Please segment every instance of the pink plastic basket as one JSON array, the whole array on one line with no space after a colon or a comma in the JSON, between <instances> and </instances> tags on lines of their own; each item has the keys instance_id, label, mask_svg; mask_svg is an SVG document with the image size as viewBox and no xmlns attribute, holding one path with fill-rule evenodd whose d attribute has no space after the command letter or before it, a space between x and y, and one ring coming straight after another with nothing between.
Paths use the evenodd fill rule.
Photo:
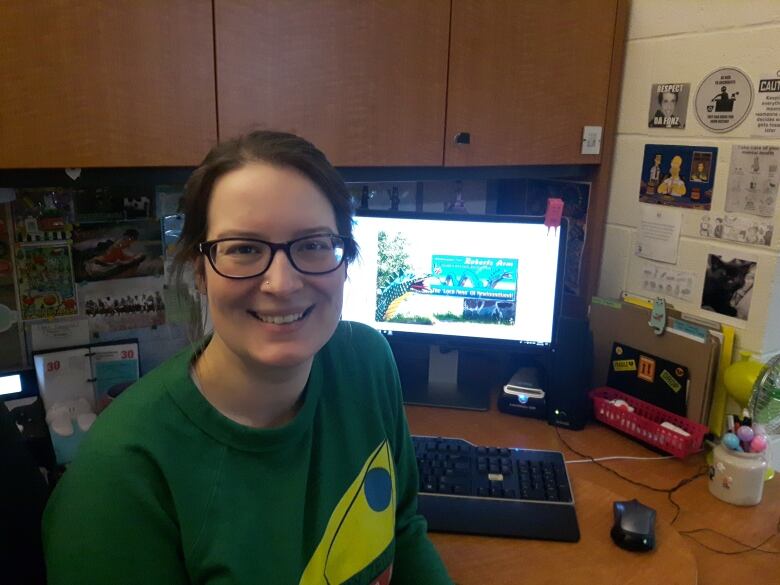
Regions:
<instances>
[{"instance_id":1,"label":"pink plastic basket","mask_svg":"<svg viewBox=\"0 0 780 585\"><path fill-rule=\"evenodd\" d=\"M609 387L601 387L590 391L589 395L594 402L594 415L596 419L629 435L679 458L683 458L700 450L703 442L704 436L709 430L706 426L670 412ZM660 425L667 421L689 433L688 437ZM634 411L630 412L611 403L614 399L621 399L633 407Z\"/></svg>"}]
</instances>

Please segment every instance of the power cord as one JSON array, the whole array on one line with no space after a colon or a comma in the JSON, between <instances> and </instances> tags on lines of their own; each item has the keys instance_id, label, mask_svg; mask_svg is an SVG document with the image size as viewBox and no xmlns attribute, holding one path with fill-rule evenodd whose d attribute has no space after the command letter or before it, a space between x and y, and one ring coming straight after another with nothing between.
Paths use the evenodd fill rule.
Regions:
<instances>
[{"instance_id":1,"label":"power cord","mask_svg":"<svg viewBox=\"0 0 780 585\"><path fill-rule=\"evenodd\" d=\"M754 551L778 555L780 551L769 550L760 548L780 533L780 518L778 518L775 533L769 535L757 545L752 546L721 532L707 528L703 528L688 530L678 530L678 533L694 541L701 546L715 553L726 555L733 555L742 554ZM595 458L581 452L574 448L563 438L557 425L555 429L559 440L566 448L585 460L593 463L623 480L634 485L660 493L666 493L669 501L675 508L675 513L670 525L674 525L682 509L673 498L673 494L678 490L698 478L708 473L709 467L707 466L699 470L693 475L681 480L671 488L660 488L634 480L601 463L602 460L619 459L623 457L605 458ZM735 551L726 551L709 546L693 535L705 532L710 532L723 537L743 547L743 550ZM577 463L581 461L572 461Z\"/></svg>"}]
</instances>

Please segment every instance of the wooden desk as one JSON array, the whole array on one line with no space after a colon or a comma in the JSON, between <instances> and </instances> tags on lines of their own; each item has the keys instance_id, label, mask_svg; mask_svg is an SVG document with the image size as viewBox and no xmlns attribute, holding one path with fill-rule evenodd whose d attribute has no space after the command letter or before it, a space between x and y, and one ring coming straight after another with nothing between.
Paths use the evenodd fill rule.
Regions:
<instances>
[{"instance_id":1,"label":"wooden desk","mask_svg":"<svg viewBox=\"0 0 780 585\"><path fill-rule=\"evenodd\" d=\"M454 580L461 585L526 582L535 584L586 583L639 585L646 583L723 585L780 582L780 537L777 532L780 515L780 477L765 484L762 503L754 507L736 507L716 499L709 493L706 475L699 477L678 490L673 496L680 509L679 516L666 494L632 484L593 463L573 463L568 465L582 538L578 544L431 533L431 538L441 554ZM507 415L496 411L495 404L489 413L414 406L405 407L413 434L461 437L476 444L560 450L568 461L582 459L564 445L559 436L579 452L598 458L617 455L644 457L659 456L655 452L601 424L593 422L583 431L559 430L543 421ZM612 501L636 498L657 510L657 549L650 553L633 553L622 550L612 543L609 533L612 523ZM633 480L660 488L669 488L707 468L702 454L684 460L636 461L627 460L605 461L605 465ZM713 553L703 545L730 552L744 550L741 546L720 535L709 532L684 533L696 529L716 530L753 546L774 534L762 548L779 554L756 551L729 555Z\"/></svg>"}]
</instances>

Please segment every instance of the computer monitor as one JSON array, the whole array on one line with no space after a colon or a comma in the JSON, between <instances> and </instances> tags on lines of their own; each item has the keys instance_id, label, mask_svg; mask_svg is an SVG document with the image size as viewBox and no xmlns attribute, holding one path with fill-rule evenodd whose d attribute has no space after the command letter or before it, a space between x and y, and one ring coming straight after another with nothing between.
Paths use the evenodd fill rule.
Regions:
<instances>
[{"instance_id":1,"label":"computer monitor","mask_svg":"<svg viewBox=\"0 0 780 585\"><path fill-rule=\"evenodd\" d=\"M34 370L23 370L0 372L0 401L10 401L37 396L38 392L37 382Z\"/></svg>"},{"instance_id":2,"label":"computer monitor","mask_svg":"<svg viewBox=\"0 0 780 585\"><path fill-rule=\"evenodd\" d=\"M355 219L354 236L360 248L360 256L349 266L342 318L368 324L395 341L412 343L406 355L395 352L407 402L485 410L490 394L473 366L465 366L462 353L480 349L498 349L508 352L545 353L553 346L562 292L565 227L547 229L541 217L381 212L359 212Z\"/></svg>"}]
</instances>

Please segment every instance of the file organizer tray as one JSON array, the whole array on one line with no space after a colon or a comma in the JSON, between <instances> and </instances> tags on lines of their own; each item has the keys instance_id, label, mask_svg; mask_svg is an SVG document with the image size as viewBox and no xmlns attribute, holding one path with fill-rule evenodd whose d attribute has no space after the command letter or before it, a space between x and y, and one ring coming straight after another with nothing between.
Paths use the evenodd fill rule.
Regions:
<instances>
[{"instance_id":1,"label":"file organizer tray","mask_svg":"<svg viewBox=\"0 0 780 585\"><path fill-rule=\"evenodd\" d=\"M672 413L607 386L590 390L589 395L593 401L595 418L607 425L679 458L683 458L700 450L703 442L704 436L709 430L707 426ZM610 403L614 399L621 399L633 407L635 411L631 412ZM689 433L688 437L660 425L667 421Z\"/></svg>"}]
</instances>

